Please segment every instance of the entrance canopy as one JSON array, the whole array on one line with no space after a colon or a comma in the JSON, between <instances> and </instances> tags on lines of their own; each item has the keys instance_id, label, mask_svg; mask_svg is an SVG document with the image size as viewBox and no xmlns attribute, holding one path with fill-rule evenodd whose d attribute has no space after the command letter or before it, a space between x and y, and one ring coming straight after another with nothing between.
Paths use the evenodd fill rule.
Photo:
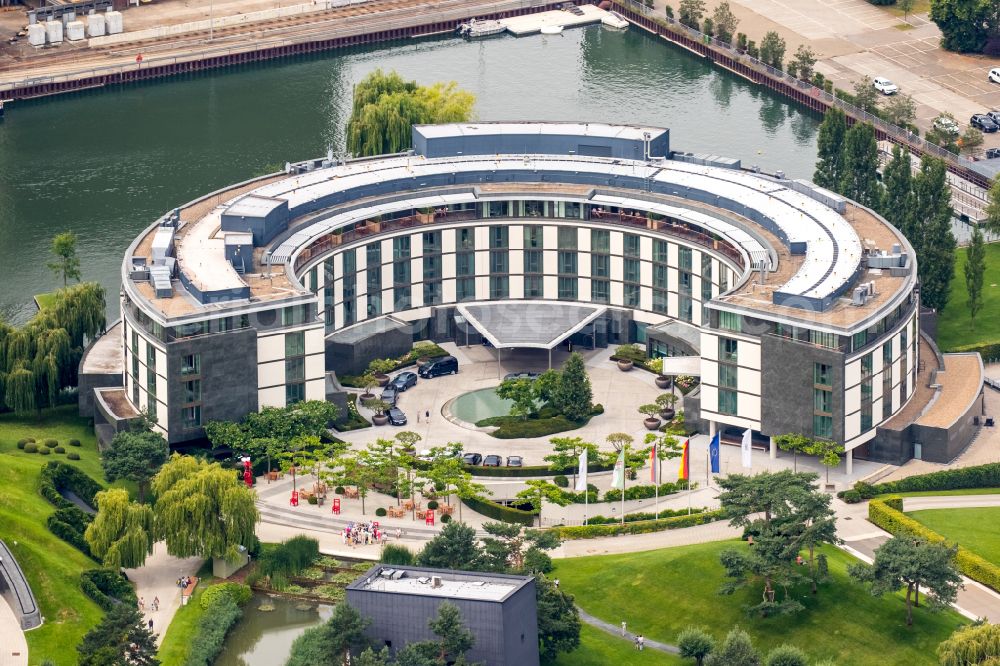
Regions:
<instances>
[{"instance_id":1,"label":"entrance canopy","mask_svg":"<svg viewBox=\"0 0 1000 666\"><path fill-rule=\"evenodd\" d=\"M701 357L693 356L662 357L662 370L660 374L671 376L677 376L684 375L698 377L701 373Z\"/></svg>"},{"instance_id":2,"label":"entrance canopy","mask_svg":"<svg viewBox=\"0 0 1000 666\"><path fill-rule=\"evenodd\" d=\"M476 304L459 304L456 311L496 348L529 348L552 349L574 334L580 331L607 311L605 306L572 304L543 301L521 301L517 302L496 302Z\"/></svg>"}]
</instances>

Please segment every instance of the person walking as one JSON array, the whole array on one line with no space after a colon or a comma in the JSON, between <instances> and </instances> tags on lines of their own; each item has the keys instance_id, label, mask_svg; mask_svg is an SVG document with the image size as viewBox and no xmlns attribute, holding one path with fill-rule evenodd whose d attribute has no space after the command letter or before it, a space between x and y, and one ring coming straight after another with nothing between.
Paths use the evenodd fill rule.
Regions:
<instances>
[{"instance_id":1,"label":"person walking","mask_svg":"<svg viewBox=\"0 0 1000 666\"><path fill-rule=\"evenodd\" d=\"M138 607L140 611L145 611L145 605L144 598L140 597L138 601Z\"/></svg>"},{"instance_id":2,"label":"person walking","mask_svg":"<svg viewBox=\"0 0 1000 666\"><path fill-rule=\"evenodd\" d=\"M158 597L154 597L154 599L152 603L152 610L154 611L158 611L159 609L159 601Z\"/></svg>"},{"instance_id":3,"label":"person walking","mask_svg":"<svg viewBox=\"0 0 1000 666\"><path fill-rule=\"evenodd\" d=\"M430 414L429 410L426 410L425 413L425 423L429 424L430 422Z\"/></svg>"},{"instance_id":4,"label":"person walking","mask_svg":"<svg viewBox=\"0 0 1000 666\"><path fill-rule=\"evenodd\" d=\"M148 628L152 633L153 627L153 620L151 617L148 621Z\"/></svg>"},{"instance_id":5,"label":"person walking","mask_svg":"<svg viewBox=\"0 0 1000 666\"><path fill-rule=\"evenodd\" d=\"M643 635L639 635L637 639L639 652L644 650L644 640L645 640Z\"/></svg>"},{"instance_id":6,"label":"person walking","mask_svg":"<svg viewBox=\"0 0 1000 666\"><path fill-rule=\"evenodd\" d=\"M623 620L621 623L621 637L625 637L627 633L626 623L627 622Z\"/></svg>"}]
</instances>

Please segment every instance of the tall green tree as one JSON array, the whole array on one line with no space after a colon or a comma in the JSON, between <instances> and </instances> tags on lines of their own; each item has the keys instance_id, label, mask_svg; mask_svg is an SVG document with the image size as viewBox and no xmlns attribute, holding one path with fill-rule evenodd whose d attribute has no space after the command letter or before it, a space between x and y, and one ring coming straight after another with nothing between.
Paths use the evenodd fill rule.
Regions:
<instances>
[{"instance_id":1,"label":"tall green tree","mask_svg":"<svg viewBox=\"0 0 1000 666\"><path fill-rule=\"evenodd\" d=\"M113 606L97 625L86 633L77 648L80 666L157 666L161 663L157 658L157 648L154 634L147 626L143 617L134 605L122 603Z\"/></svg>"},{"instance_id":2,"label":"tall green tree","mask_svg":"<svg viewBox=\"0 0 1000 666\"><path fill-rule=\"evenodd\" d=\"M986 215L985 219L983 223L986 230L994 234L1000 234L1000 176L993 179L993 181L988 193L988 204L985 211Z\"/></svg>"},{"instance_id":3,"label":"tall green tree","mask_svg":"<svg viewBox=\"0 0 1000 666\"><path fill-rule=\"evenodd\" d=\"M460 609L452 603L445 601L438 606L437 616L429 620L428 625L431 630L438 638L438 646L437 659L441 664L455 663L460 659L464 661L464 656L475 644L475 637L465 624Z\"/></svg>"},{"instance_id":4,"label":"tall green tree","mask_svg":"<svg viewBox=\"0 0 1000 666\"><path fill-rule=\"evenodd\" d=\"M913 123L916 117L916 103L911 95L903 93L894 95L889 99L885 105L884 112L885 119L892 124L900 127L904 127Z\"/></svg>"},{"instance_id":5,"label":"tall green tree","mask_svg":"<svg viewBox=\"0 0 1000 666\"><path fill-rule=\"evenodd\" d=\"M730 4L727 0L723 0L716 7L713 13L712 18L716 33L716 37L721 41L727 43L732 43L733 37L735 35L739 20L731 10Z\"/></svg>"},{"instance_id":6,"label":"tall green tree","mask_svg":"<svg viewBox=\"0 0 1000 666\"><path fill-rule=\"evenodd\" d=\"M697 666L702 666L705 658L709 656L715 647L715 639L704 627L688 626L677 636L677 644L681 658L694 659Z\"/></svg>"},{"instance_id":7,"label":"tall green tree","mask_svg":"<svg viewBox=\"0 0 1000 666\"><path fill-rule=\"evenodd\" d=\"M871 77L867 75L853 82L854 100L854 105L861 110L873 113L877 108L878 92L874 87L874 83Z\"/></svg>"},{"instance_id":8,"label":"tall green tree","mask_svg":"<svg viewBox=\"0 0 1000 666\"><path fill-rule=\"evenodd\" d=\"M106 480L112 482L122 478L136 483L138 488L138 501L144 504L150 481L167 460L169 455L169 448L165 439L158 433L146 431L126 432L117 433L113 438L109 448L102 456L101 461Z\"/></svg>"},{"instance_id":9,"label":"tall green tree","mask_svg":"<svg viewBox=\"0 0 1000 666\"><path fill-rule=\"evenodd\" d=\"M253 542L255 525L261 519L255 503L256 493L239 482L235 474L217 464L174 454L152 480L152 490L157 499L154 507L157 537L166 541L168 552L176 557L222 557L234 561L239 555L239 546L246 546Z\"/></svg>"},{"instance_id":10,"label":"tall green tree","mask_svg":"<svg viewBox=\"0 0 1000 666\"><path fill-rule=\"evenodd\" d=\"M114 488L98 492L95 496L98 511L93 521L87 526L84 536L94 556L100 559L105 566L116 570L120 568L136 568L143 565L147 556L153 554L154 520L153 510L148 506L130 501L127 490Z\"/></svg>"},{"instance_id":11,"label":"tall green tree","mask_svg":"<svg viewBox=\"0 0 1000 666\"><path fill-rule=\"evenodd\" d=\"M768 31L761 40L760 49L760 60L773 67L780 70L783 69L784 59L786 48L786 42L776 31Z\"/></svg>"},{"instance_id":12,"label":"tall green tree","mask_svg":"<svg viewBox=\"0 0 1000 666\"><path fill-rule=\"evenodd\" d=\"M946 166L942 160L924 155L919 173L914 178L916 225L919 250L917 254L918 272L921 285L921 300L924 304L941 312L945 309L949 298L950 284L954 271L956 241L951 230L952 209L950 188L946 179Z\"/></svg>"},{"instance_id":13,"label":"tall green tree","mask_svg":"<svg viewBox=\"0 0 1000 666\"><path fill-rule=\"evenodd\" d=\"M813 179L816 184L838 192L843 175L844 147L844 140L847 130L846 115L839 107L831 107L826 112L818 133L818 159Z\"/></svg>"},{"instance_id":14,"label":"tall green tree","mask_svg":"<svg viewBox=\"0 0 1000 666\"><path fill-rule=\"evenodd\" d=\"M460 522L449 522L442 528L441 532L427 543L417 557L417 563L421 566L436 568L468 570L477 570L481 563L481 554L474 529Z\"/></svg>"},{"instance_id":15,"label":"tall green tree","mask_svg":"<svg viewBox=\"0 0 1000 666\"><path fill-rule=\"evenodd\" d=\"M361 616L355 608L346 602L336 604L331 618L321 625L308 629L293 642L286 666L350 666L356 663L352 658L352 652L357 653L368 645L368 640L364 633L369 621Z\"/></svg>"},{"instance_id":16,"label":"tall green tree","mask_svg":"<svg viewBox=\"0 0 1000 666\"><path fill-rule=\"evenodd\" d=\"M536 411L535 395L532 385L532 381L528 379L509 379L502 382L496 389L496 393L499 398L512 401L510 415L525 420Z\"/></svg>"},{"instance_id":17,"label":"tall green tree","mask_svg":"<svg viewBox=\"0 0 1000 666\"><path fill-rule=\"evenodd\" d=\"M881 200L881 185L878 179L878 149L874 129L870 123L856 122L846 133L844 141L844 151L843 170L838 191L845 196L869 208L879 209Z\"/></svg>"},{"instance_id":18,"label":"tall green tree","mask_svg":"<svg viewBox=\"0 0 1000 666\"><path fill-rule=\"evenodd\" d=\"M1000 11L992 0L930 0L930 19L936 23L942 34L941 46L950 51L982 53L991 36L996 36L1000 29Z\"/></svg>"},{"instance_id":19,"label":"tall green tree","mask_svg":"<svg viewBox=\"0 0 1000 666\"><path fill-rule=\"evenodd\" d=\"M706 8L704 0L680 0L678 7L679 21L683 24L696 30L700 29L701 24L701 20L704 15Z\"/></svg>"},{"instance_id":20,"label":"tall green tree","mask_svg":"<svg viewBox=\"0 0 1000 666\"><path fill-rule=\"evenodd\" d=\"M760 666L761 662L760 655L753 646L750 636L737 625L727 635L723 642L708 657L705 661L706 666Z\"/></svg>"},{"instance_id":21,"label":"tall green tree","mask_svg":"<svg viewBox=\"0 0 1000 666\"><path fill-rule=\"evenodd\" d=\"M937 652L940 666L994 666L1000 662L1000 625L987 623L961 627L956 630L949 638L938 645Z\"/></svg>"},{"instance_id":22,"label":"tall green tree","mask_svg":"<svg viewBox=\"0 0 1000 666\"><path fill-rule=\"evenodd\" d=\"M62 278L63 286L66 287L69 279L81 280L80 261L77 255L76 245L77 239L75 233L68 231L56 235L52 241L52 252L57 260L47 265L57 276Z\"/></svg>"},{"instance_id":23,"label":"tall green tree","mask_svg":"<svg viewBox=\"0 0 1000 666\"><path fill-rule=\"evenodd\" d=\"M807 451L810 455L815 455L826 468L826 483L829 484L829 473L830 469L839 465L844 449L843 445L829 440L818 439L812 441Z\"/></svg>"},{"instance_id":24,"label":"tall green tree","mask_svg":"<svg viewBox=\"0 0 1000 666\"><path fill-rule=\"evenodd\" d=\"M983 304L983 287L985 267L985 247L982 233L978 225L974 225L972 238L967 250L966 261L963 269L968 299L967 305L969 309L972 327L975 328L975 318Z\"/></svg>"},{"instance_id":25,"label":"tall green tree","mask_svg":"<svg viewBox=\"0 0 1000 666\"><path fill-rule=\"evenodd\" d=\"M590 416L593 410L593 395L590 381L586 371L582 356L576 352L572 352L564 364L560 376L555 398L556 405L560 412L568 419L574 421L580 421Z\"/></svg>"},{"instance_id":26,"label":"tall green tree","mask_svg":"<svg viewBox=\"0 0 1000 666\"><path fill-rule=\"evenodd\" d=\"M491 536L483 537L483 563L482 568L503 573L524 573L533 559L537 563L539 555L560 545L559 535L549 530L523 529L520 524L497 522L485 522L482 528Z\"/></svg>"},{"instance_id":27,"label":"tall green tree","mask_svg":"<svg viewBox=\"0 0 1000 666\"><path fill-rule=\"evenodd\" d=\"M565 470L572 469L573 488L576 484L579 456L586 449L588 463L597 462L599 455L599 447L595 444L585 441L580 437L574 437L565 436L561 437L554 437L549 440L552 447L552 453L542 459L551 464L550 468L561 473Z\"/></svg>"},{"instance_id":28,"label":"tall green tree","mask_svg":"<svg viewBox=\"0 0 1000 666\"><path fill-rule=\"evenodd\" d=\"M883 171L883 180L885 187L885 191L882 201L881 214L907 237L916 251L915 206L913 189L912 166L910 155L908 150L897 145L892 148L892 156Z\"/></svg>"},{"instance_id":29,"label":"tall green tree","mask_svg":"<svg viewBox=\"0 0 1000 666\"><path fill-rule=\"evenodd\" d=\"M817 61L817 54L808 46L803 44L798 47L790 64L793 64L798 74L799 79L807 81L812 79L813 69Z\"/></svg>"},{"instance_id":30,"label":"tall green tree","mask_svg":"<svg viewBox=\"0 0 1000 666\"><path fill-rule=\"evenodd\" d=\"M873 596L880 596L906 588L906 624L912 626L912 605L918 601L920 588L924 588L931 608L941 608L953 602L963 581L955 566L954 559L957 552L957 545L951 547L938 543L930 543L907 536L891 538L875 550L873 565L860 563L850 566L848 570L851 576L868 585Z\"/></svg>"},{"instance_id":31,"label":"tall green tree","mask_svg":"<svg viewBox=\"0 0 1000 666\"><path fill-rule=\"evenodd\" d=\"M798 433L787 433L779 435L774 438L776 444L780 450L793 452L793 471L797 473L797 454L800 452L806 453L812 445L812 439Z\"/></svg>"},{"instance_id":32,"label":"tall green tree","mask_svg":"<svg viewBox=\"0 0 1000 666\"><path fill-rule=\"evenodd\" d=\"M538 628L539 651L541 658L547 662L553 661L560 652L569 653L580 647L580 637L581 623L578 610L574 602L574 597L564 591L552 581L541 575L535 578Z\"/></svg>"},{"instance_id":33,"label":"tall green tree","mask_svg":"<svg viewBox=\"0 0 1000 666\"><path fill-rule=\"evenodd\" d=\"M560 488L550 481L542 479L530 479L525 481L526 488L517 494L516 498L532 506L533 510L537 513L540 527L542 522L542 508L546 502L560 506L567 506L571 501Z\"/></svg>"},{"instance_id":34,"label":"tall green tree","mask_svg":"<svg viewBox=\"0 0 1000 666\"><path fill-rule=\"evenodd\" d=\"M416 124L464 122L471 119L475 98L471 93L458 89L455 82L421 86L414 81L407 81L394 71L387 73L378 68L357 84L354 89L352 112L347 125L347 150L358 157L401 152L412 146L411 127Z\"/></svg>"}]
</instances>

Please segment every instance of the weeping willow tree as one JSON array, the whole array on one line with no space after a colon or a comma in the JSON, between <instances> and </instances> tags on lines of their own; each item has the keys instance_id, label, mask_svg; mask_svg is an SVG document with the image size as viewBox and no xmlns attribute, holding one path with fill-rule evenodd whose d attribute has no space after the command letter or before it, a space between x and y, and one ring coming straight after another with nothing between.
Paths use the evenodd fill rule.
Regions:
<instances>
[{"instance_id":1,"label":"weeping willow tree","mask_svg":"<svg viewBox=\"0 0 1000 666\"><path fill-rule=\"evenodd\" d=\"M96 283L82 283L59 291L52 306L39 313L21 328L0 322L0 409L10 409L22 414L37 411L55 404L60 391L77 384L77 369L86 344L104 330L106 325L104 288Z\"/></svg>"},{"instance_id":2,"label":"weeping willow tree","mask_svg":"<svg viewBox=\"0 0 1000 666\"><path fill-rule=\"evenodd\" d=\"M407 81L394 71L387 73L378 68L355 86L352 111L347 128L347 150L355 156L368 156L399 152L411 148L411 127L415 124L462 122L471 119L475 98L470 92L459 89L455 82L421 86L414 81Z\"/></svg>"},{"instance_id":3,"label":"weeping willow tree","mask_svg":"<svg viewBox=\"0 0 1000 666\"><path fill-rule=\"evenodd\" d=\"M254 528L260 517L255 504L255 492L239 482L233 471L225 469L218 464L174 454L152 480L152 489L156 499L154 510L157 537L166 541L168 552L175 557L223 557L232 561L239 557L238 547L249 545L254 535Z\"/></svg>"},{"instance_id":4,"label":"weeping willow tree","mask_svg":"<svg viewBox=\"0 0 1000 666\"><path fill-rule=\"evenodd\" d=\"M135 568L143 565L147 556L153 553L154 518L153 511L149 506L130 501L128 491L117 488L98 492L95 496L98 512L94 519L85 531L84 537L94 555L102 560L104 565L115 570L122 568Z\"/></svg>"}]
</instances>

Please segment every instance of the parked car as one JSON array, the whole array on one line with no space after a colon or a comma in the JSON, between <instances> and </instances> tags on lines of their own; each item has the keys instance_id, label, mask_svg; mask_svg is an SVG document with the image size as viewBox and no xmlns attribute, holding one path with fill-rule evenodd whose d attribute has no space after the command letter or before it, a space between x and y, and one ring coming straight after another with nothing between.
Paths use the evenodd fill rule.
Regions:
<instances>
[{"instance_id":1,"label":"parked car","mask_svg":"<svg viewBox=\"0 0 1000 666\"><path fill-rule=\"evenodd\" d=\"M383 390L380 396L381 400L395 407L398 397L398 391L393 384L388 384Z\"/></svg>"},{"instance_id":2,"label":"parked car","mask_svg":"<svg viewBox=\"0 0 1000 666\"><path fill-rule=\"evenodd\" d=\"M411 371L407 371L399 374L391 381L391 385L401 392L405 392L410 387L414 386L417 382L417 374Z\"/></svg>"},{"instance_id":3,"label":"parked car","mask_svg":"<svg viewBox=\"0 0 1000 666\"><path fill-rule=\"evenodd\" d=\"M1000 158L1000 148L990 148L985 151L985 159L995 159Z\"/></svg>"},{"instance_id":4,"label":"parked car","mask_svg":"<svg viewBox=\"0 0 1000 666\"><path fill-rule=\"evenodd\" d=\"M523 467L523 460L521 456L513 455L515 456L508 456L506 466L511 467Z\"/></svg>"},{"instance_id":5,"label":"parked car","mask_svg":"<svg viewBox=\"0 0 1000 666\"><path fill-rule=\"evenodd\" d=\"M505 381L510 380L519 380L523 379L532 380L536 379L540 373L523 371L521 372L514 372L506 374L504 378Z\"/></svg>"},{"instance_id":6,"label":"parked car","mask_svg":"<svg viewBox=\"0 0 1000 666\"><path fill-rule=\"evenodd\" d=\"M422 366L418 372L420 377L426 379L448 374L457 374L458 370L458 362L456 358L452 356L445 356L431 361Z\"/></svg>"},{"instance_id":7,"label":"parked car","mask_svg":"<svg viewBox=\"0 0 1000 666\"><path fill-rule=\"evenodd\" d=\"M995 83L1000 83L1000 67L994 68L989 71L988 76L988 80Z\"/></svg>"},{"instance_id":8,"label":"parked car","mask_svg":"<svg viewBox=\"0 0 1000 666\"><path fill-rule=\"evenodd\" d=\"M995 123L1000 127L1000 112L996 111L990 111L985 114Z\"/></svg>"},{"instance_id":9,"label":"parked car","mask_svg":"<svg viewBox=\"0 0 1000 666\"><path fill-rule=\"evenodd\" d=\"M933 120L933 128L945 134L956 136L960 133L960 129L958 123L953 119L946 116L939 116Z\"/></svg>"},{"instance_id":10,"label":"parked car","mask_svg":"<svg viewBox=\"0 0 1000 666\"><path fill-rule=\"evenodd\" d=\"M492 454L486 456L483 460L483 466L498 467L502 466L502 457L498 455Z\"/></svg>"},{"instance_id":11,"label":"parked car","mask_svg":"<svg viewBox=\"0 0 1000 666\"><path fill-rule=\"evenodd\" d=\"M891 95L898 92L898 86L889 79L884 77L875 77L873 80L873 87L880 92L886 95Z\"/></svg>"},{"instance_id":12,"label":"parked car","mask_svg":"<svg viewBox=\"0 0 1000 666\"><path fill-rule=\"evenodd\" d=\"M463 463L467 465L479 465L482 461L482 455L478 453L465 453L462 458Z\"/></svg>"},{"instance_id":13,"label":"parked car","mask_svg":"<svg viewBox=\"0 0 1000 666\"><path fill-rule=\"evenodd\" d=\"M992 133L997 131L1000 127L988 116L984 114L975 114L970 119L970 124L975 127L986 133Z\"/></svg>"},{"instance_id":14,"label":"parked car","mask_svg":"<svg viewBox=\"0 0 1000 666\"><path fill-rule=\"evenodd\" d=\"M392 407L387 413L389 423L395 426L402 426L407 424L407 418L403 412L397 407Z\"/></svg>"}]
</instances>

